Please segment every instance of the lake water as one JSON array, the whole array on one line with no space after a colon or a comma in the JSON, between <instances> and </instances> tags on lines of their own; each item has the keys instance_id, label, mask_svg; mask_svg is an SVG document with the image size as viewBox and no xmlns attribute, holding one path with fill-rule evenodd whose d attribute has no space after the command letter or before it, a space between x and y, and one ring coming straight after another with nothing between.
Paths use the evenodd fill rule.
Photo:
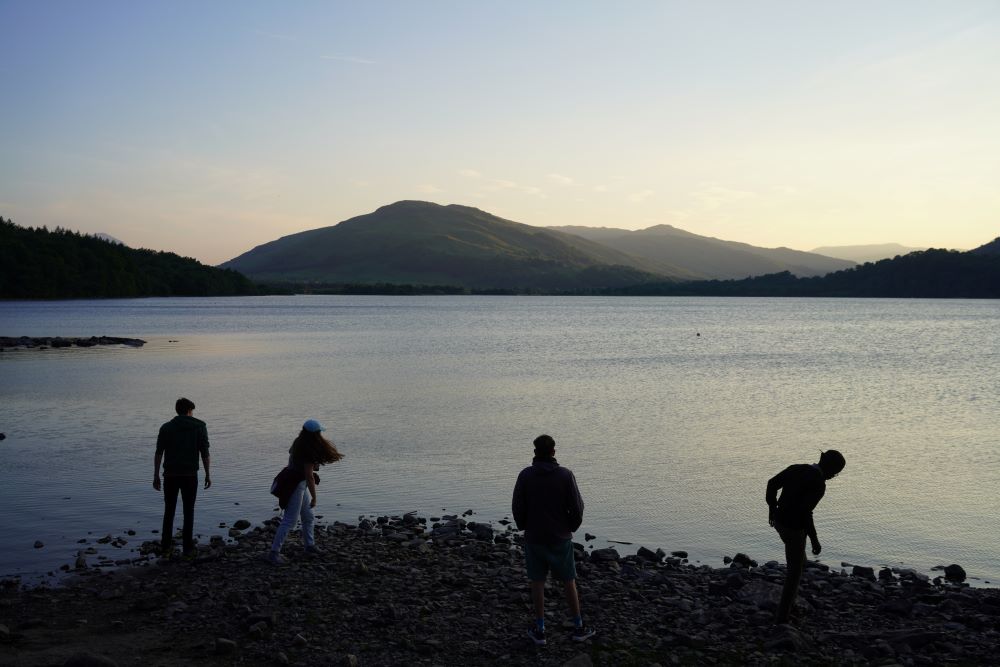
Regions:
<instances>
[{"instance_id":1,"label":"lake water","mask_svg":"<svg viewBox=\"0 0 1000 667\"><path fill-rule=\"evenodd\" d=\"M531 440L543 431L557 439L557 458L575 472L588 508L578 539L587 531L608 540L689 552L692 559L716 566L739 550L760 561L783 558L779 540L767 523L764 490L767 479L791 463L814 462L822 448L840 448L849 463L815 512L825 562L929 568L957 561L981 584L1000 580L1000 301L667 298L290 296L286 297L0 303L0 335L107 335L145 338L146 347L4 351L0 360L0 508L0 574L36 579L74 559L79 539L137 530L118 558L160 526L162 499L151 487L155 434L180 395L193 399L212 440L213 488L199 492L195 526L203 541L239 518L261 522L276 506L267 490L303 420L321 419L347 458L321 471L318 511L327 520L356 520L360 514L418 511L428 516L474 510L479 521L506 517L515 476L531 459Z\"/></svg>"}]
</instances>

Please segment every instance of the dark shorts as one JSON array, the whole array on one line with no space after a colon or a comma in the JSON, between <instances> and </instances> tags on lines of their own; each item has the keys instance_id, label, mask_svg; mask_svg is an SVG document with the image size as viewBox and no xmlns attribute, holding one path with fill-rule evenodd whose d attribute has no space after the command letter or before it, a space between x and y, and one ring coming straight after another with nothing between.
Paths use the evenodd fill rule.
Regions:
<instances>
[{"instance_id":1,"label":"dark shorts","mask_svg":"<svg viewBox=\"0 0 1000 667\"><path fill-rule=\"evenodd\" d=\"M563 581L575 580L576 574L573 543L568 539L551 544L543 544L525 543L524 548L528 579L532 581L545 581L550 570L556 579Z\"/></svg>"}]
</instances>

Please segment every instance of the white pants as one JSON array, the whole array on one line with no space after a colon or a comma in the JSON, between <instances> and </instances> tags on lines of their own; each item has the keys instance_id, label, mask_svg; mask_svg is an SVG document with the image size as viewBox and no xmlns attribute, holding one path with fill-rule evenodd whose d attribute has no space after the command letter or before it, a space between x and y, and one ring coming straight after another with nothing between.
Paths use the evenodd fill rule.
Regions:
<instances>
[{"instance_id":1,"label":"white pants","mask_svg":"<svg viewBox=\"0 0 1000 667\"><path fill-rule=\"evenodd\" d=\"M291 494L281 522L278 528L271 547L272 551L280 551L283 543L289 532L294 528L297 522L301 517L303 541L307 547L314 546L314 517L308 497L306 481L302 481Z\"/></svg>"}]
</instances>

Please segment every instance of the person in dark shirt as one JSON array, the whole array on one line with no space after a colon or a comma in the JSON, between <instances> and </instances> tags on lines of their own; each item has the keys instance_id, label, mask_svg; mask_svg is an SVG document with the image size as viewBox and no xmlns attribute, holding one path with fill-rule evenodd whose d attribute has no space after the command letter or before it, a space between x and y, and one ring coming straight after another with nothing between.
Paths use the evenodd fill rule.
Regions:
<instances>
[{"instance_id":1,"label":"person in dark shirt","mask_svg":"<svg viewBox=\"0 0 1000 667\"><path fill-rule=\"evenodd\" d=\"M841 472L845 465L843 454L835 450L822 451L819 464L801 464L791 465L768 481L766 491L766 501L769 508L769 524L776 529L785 546L787 569L786 578L775 620L777 624L788 623L791 609L794 604L806 557L805 550L806 537L810 539L813 555L820 555L822 547L818 539L813 518L813 511L826 492L826 480L832 479ZM781 489L781 496L776 495Z\"/></svg>"},{"instance_id":2,"label":"person in dark shirt","mask_svg":"<svg viewBox=\"0 0 1000 667\"><path fill-rule=\"evenodd\" d=\"M534 442L533 464L520 472L513 491L512 512L518 528L524 530L524 550L536 622L527 634L536 645L546 645L544 618L544 591L546 578L550 570L556 578L562 581L568 605L573 616L574 628L571 636L574 641L583 641L594 635L594 631L583 623L575 580L576 574L572 534L582 523L584 504L573 474L570 470L559 465L555 458L555 440L547 435L540 435Z\"/></svg>"},{"instance_id":3,"label":"person in dark shirt","mask_svg":"<svg viewBox=\"0 0 1000 667\"><path fill-rule=\"evenodd\" d=\"M162 484L165 505L161 536L161 552L164 557L170 557L172 553L173 525L178 493L181 495L183 508L183 553L185 557L193 557L195 553L193 534L194 508L198 485L199 455L204 466L205 474L204 489L211 487L209 447L206 423L191 416L195 406L188 398L179 398L175 404L176 417L161 426L158 434L154 459L153 489L161 491L160 465L162 461L164 470Z\"/></svg>"}]
</instances>

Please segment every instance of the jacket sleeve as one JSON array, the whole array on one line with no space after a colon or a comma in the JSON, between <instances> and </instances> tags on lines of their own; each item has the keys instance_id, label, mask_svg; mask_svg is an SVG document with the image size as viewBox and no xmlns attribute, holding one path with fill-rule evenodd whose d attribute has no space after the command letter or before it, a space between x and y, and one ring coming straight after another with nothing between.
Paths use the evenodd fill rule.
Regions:
<instances>
[{"instance_id":1,"label":"jacket sleeve","mask_svg":"<svg viewBox=\"0 0 1000 667\"><path fill-rule=\"evenodd\" d=\"M571 532L576 531L582 523L584 508L584 502L581 495L574 475L571 471L569 474L570 487L569 491L570 495L568 506L568 521Z\"/></svg>"},{"instance_id":2,"label":"jacket sleeve","mask_svg":"<svg viewBox=\"0 0 1000 667\"><path fill-rule=\"evenodd\" d=\"M777 491L784 486L786 473L788 472L788 468L787 468L776 475L769 480L767 484L765 498L768 506L773 510L777 505Z\"/></svg>"},{"instance_id":3,"label":"jacket sleeve","mask_svg":"<svg viewBox=\"0 0 1000 667\"><path fill-rule=\"evenodd\" d=\"M519 529L523 530L526 525L526 505L524 495L523 480L523 473L518 476L514 489L512 500L512 513L516 524Z\"/></svg>"},{"instance_id":4,"label":"jacket sleeve","mask_svg":"<svg viewBox=\"0 0 1000 667\"><path fill-rule=\"evenodd\" d=\"M166 427L165 425L159 429L157 437L155 455L162 455L164 451L166 444L167 439L164 432Z\"/></svg>"},{"instance_id":5,"label":"jacket sleeve","mask_svg":"<svg viewBox=\"0 0 1000 667\"><path fill-rule=\"evenodd\" d=\"M204 424L199 428L198 449L201 455L206 456L208 455L209 445L209 440L207 434L207 428Z\"/></svg>"}]
</instances>

